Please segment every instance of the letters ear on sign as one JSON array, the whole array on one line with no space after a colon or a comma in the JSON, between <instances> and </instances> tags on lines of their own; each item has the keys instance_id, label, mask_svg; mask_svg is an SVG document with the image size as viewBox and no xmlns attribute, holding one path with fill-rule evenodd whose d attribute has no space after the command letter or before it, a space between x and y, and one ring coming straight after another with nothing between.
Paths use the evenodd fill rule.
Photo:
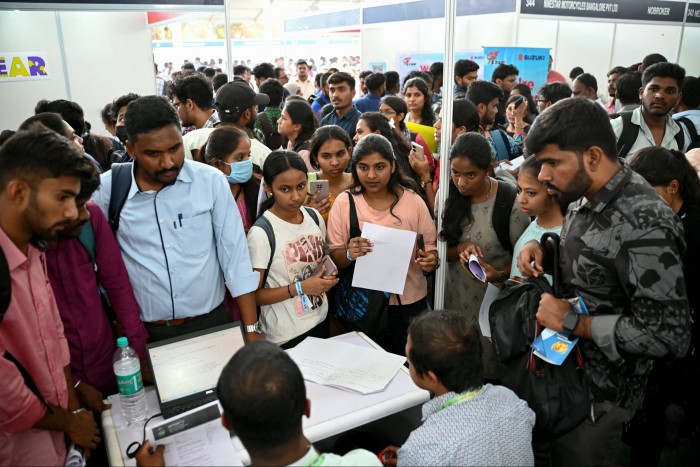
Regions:
<instances>
[{"instance_id":1,"label":"letters ear on sign","mask_svg":"<svg viewBox=\"0 0 700 467\"><path fill-rule=\"evenodd\" d=\"M0 52L0 82L50 79L47 63L47 52Z\"/></svg>"}]
</instances>

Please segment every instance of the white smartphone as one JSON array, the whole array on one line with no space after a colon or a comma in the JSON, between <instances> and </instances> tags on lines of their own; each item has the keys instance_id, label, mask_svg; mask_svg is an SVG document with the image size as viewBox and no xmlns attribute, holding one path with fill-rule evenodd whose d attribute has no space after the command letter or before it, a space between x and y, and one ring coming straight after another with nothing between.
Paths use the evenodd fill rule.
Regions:
<instances>
[{"instance_id":1,"label":"white smartphone","mask_svg":"<svg viewBox=\"0 0 700 467\"><path fill-rule=\"evenodd\" d=\"M311 197L315 195L317 191L320 191L317 201L323 200L329 196L329 184L328 180L312 180L314 181L308 181L309 185L308 191Z\"/></svg>"},{"instance_id":2,"label":"white smartphone","mask_svg":"<svg viewBox=\"0 0 700 467\"><path fill-rule=\"evenodd\" d=\"M424 151L423 147L419 144L415 142L411 142L411 145L417 156L421 161L425 159Z\"/></svg>"}]
</instances>

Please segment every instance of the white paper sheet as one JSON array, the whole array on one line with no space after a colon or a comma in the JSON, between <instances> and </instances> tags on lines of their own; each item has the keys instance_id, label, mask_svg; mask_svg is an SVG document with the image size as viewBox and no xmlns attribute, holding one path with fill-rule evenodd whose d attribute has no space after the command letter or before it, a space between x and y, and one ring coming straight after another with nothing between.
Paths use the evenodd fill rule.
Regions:
<instances>
[{"instance_id":1,"label":"white paper sheet","mask_svg":"<svg viewBox=\"0 0 700 467\"><path fill-rule=\"evenodd\" d=\"M416 238L416 232L391 228L364 222L362 236L372 241L373 245L371 253L357 258L352 285L356 287L398 294L403 294L409 266L413 255Z\"/></svg>"},{"instance_id":2,"label":"white paper sheet","mask_svg":"<svg viewBox=\"0 0 700 467\"><path fill-rule=\"evenodd\" d=\"M321 384L355 391L366 394L382 391L397 373L405 361L405 357L389 353L382 350L366 348L329 339L308 338L287 352L300 368L304 379Z\"/></svg>"},{"instance_id":3,"label":"white paper sheet","mask_svg":"<svg viewBox=\"0 0 700 467\"><path fill-rule=\"evenodd\" d=\"M147 427L147 438L153 446L165 445L164 457L166 465L170 467L181 466L239 466L243 465L232 444L229 433L222 425L218 400L206 405Z\"/></svg>"},{"instance_id":4,"label":"white paper sheet","mask_svg":"<svg viewBox=\"0 0 700 467\"><path fill-rule=\"evenodd\" d=\"M499 169L504 170L514 170L521 166L526 158L524 156L520 156L507 162L501 162L499 165Z\"/></svg>"},{"instance_id":5,"label":"white paper sheet","mask_svg":"<svg viewBox=\"0 0 700 467\"><path fill-rule=\"evenodd\" d=\"M479 316L479 324L482 335L486 337L491 337L489 317L490 307L493 302L497 297L501 289L492 284L489 283L486 290L480 309Z\"/></svg>"}]
</instances>

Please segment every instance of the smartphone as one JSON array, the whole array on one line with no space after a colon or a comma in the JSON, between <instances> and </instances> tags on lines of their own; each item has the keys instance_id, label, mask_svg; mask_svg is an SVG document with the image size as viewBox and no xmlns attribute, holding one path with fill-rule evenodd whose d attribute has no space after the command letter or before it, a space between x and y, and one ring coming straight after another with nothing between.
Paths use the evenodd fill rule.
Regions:
<instances>
[{"instance_id":1,"label":"smartphone","mask_svg":"<svg viewBox=\"0 0 700 467\"><path fill-rule=\"evenodd\" d=\"M320 270L321 266L325 266L325 271L322 276L327 276L336 275L338 271L337 267L332 260L329 255L325 255L322 260L318 267L316 268L312 274L316 274Z\"/></svg>"},{"instance_id":2,"label":"smartphone","mask_svg":"<svg viewBox=\"0 0 700 467\"><path fill-rule=\"evenodd\" d=\"M309 185L308 192L312 197L316 192L320 190L319 197L318 195L317 201L323 200L329 196L329 180L315 180L313 181L308 181Z\"/></svg>"},{"instance_id":3,"label":"smartphone","mask_svg":"<svg viewBox=\"0 0 700 467\"><path fill-rule=\"evenodd\" d=\"M424 239L422 234L417 234L416 241L417 249L422 250L424 253L425 251L425 246Z\"/></svg>"},{"instance_id":4,"label":"smartphone","mask_svg":"<svg viewBox=\"0 0 700 467\"><path fill-rule=\"evenodd\" d=\"M514 104L514 108L518 108L521 105L525 98L523 97L525 96L518 96L512 103Z\"/></svg>"},{"instance_id":5,"label":"smartphone","mask_svg":"<svg viewBox=\"0 0 700 467\"><path fill-rule=\"evenodd\" d=\"M419 144L415 142L411 142L411 145L413 149L416 153L418 157L421 161L425 159L424 151L423 147Z\"/></svg>"}]
</instances>

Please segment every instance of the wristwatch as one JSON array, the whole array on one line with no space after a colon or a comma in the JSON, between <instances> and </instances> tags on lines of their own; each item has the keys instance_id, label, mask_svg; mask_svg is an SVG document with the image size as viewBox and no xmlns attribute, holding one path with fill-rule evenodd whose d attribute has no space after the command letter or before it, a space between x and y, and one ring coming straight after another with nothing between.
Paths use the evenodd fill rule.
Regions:
<instances>
[{"instance_id":1,"label":"wristwatch","mask_svg":"<svg viewBox=\"0 0 700 467\"><path fill-rule=\"evenodd\" d=\"M573 312L569 312L564 318L562 326L565 332L570 334L574 334L573 333L578 323L579 319L579 315Z\"/></svg>"},{"instance_id":2,"label":"wristwatch","mask_svg":"<svg viewBox=\"0 0 700 467\"><path fill-rule=\"evenodd\" d=\"M262 333L260 323L261 322L257 321L253 324L244 326L244 332L249 333Z\"/></svg>"}]
</instances>

